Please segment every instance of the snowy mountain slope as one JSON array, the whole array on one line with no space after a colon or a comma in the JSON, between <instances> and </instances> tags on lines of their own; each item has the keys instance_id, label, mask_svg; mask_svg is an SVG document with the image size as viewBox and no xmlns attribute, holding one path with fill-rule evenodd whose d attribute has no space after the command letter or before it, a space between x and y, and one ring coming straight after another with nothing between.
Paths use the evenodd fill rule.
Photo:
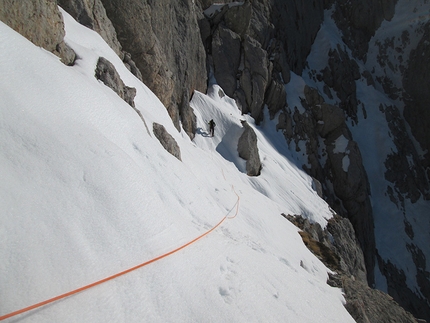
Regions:
<instances>
[{"instance_id":1,"label":"snowy mountain slope","mask_svg":"<svg viewBox=\"0 0 430 323\"><path fill-rule=\"evenodd\" d=\"M428 19L430 4L425 1L398 1L394 17L391 21L384 21L370 42L367 62L357 61L361 76L355 81L358 104L357 123L350 119L347 124L360 148L364 166L367 172L371 189L371 197L375 227L376 248L383 261L393 264L404 278L407 288L426 300L419 285L418 270L425 270L430 267L429 221L425 219L430 213L430 204L421 197L414 203L405 194L394 199L390 191L396 191L395 185L386 179L388 156L399 152L395 142L396 138L387 120L386 107L394 106L396 110L402 111L404 104L401 97L390 94L401 94L402 82L402 72L407 66L410 51L415 48L423 33L422 26ZM330 49L342 48L352 57L351 52L342 40L341 34L331 16L333 11L329 10L325 15L325 19L315 41L308 59L309 68L303 73L303 80L307 85L317 88L327 103L339 105L340 101L336 94L331 90L332 99L324 89L324 82L314 77L315 73L323 70L328 64ZM397 294L393 281L389 281L380 271L377 264L375 270L376 288ZM414 245L419 246L424 256L424 262L419 269L414 251ZM391 93L383 90L385 79L389 79L395 91ZM366 71L370 71L375 84L370 84L365 76ZM419 154L420 150L418 143L414 142ZM413 156L407 156L411 162Z\"/></svg>"},{"instance_id":2,"label":"snowy mountain slope","mask_svg":"<svg viewBox=\"0 0 430 323\"><path fill-rule=\"evenodd\" d=\"M201 132L192 143L183 132L178 133L161 103L146 87L130 74L114 53L97 34L79 25L63 12L66 25L66 41L77 53L78 59L74 67L63 66L55 56L35 46L0 22L0 98L0 169L2 181L0 188L0 260L0 316L10 312L79 287L133 266L180 246L209 229L232 211L239 195L240 203L238 214L208 236L178 253L118 279L10 320L24 322L130 322L153 321L265 322L269 321L308 322L353 322L343 305L341 291L326 285L327 269L304 245L294 226L281 217L279 213L304 214L323 225L331 215L330 209L311 188L311 180L291 162L274 149L269 140L255 126L264 163L262 175L259 179L249 178L240 171L240 161L232 162L233 148L225 137L240 126L240 113L231 102L212 93L207 96L196 92L192 102ZM149 131L136 112L112 91L94 78L94 67L99 56L106 57L114 64L126 85L137 88L136 107L142 114ZM153 122L161 123L180 145L183 163L167 153L151 132ZM216 135L213 139L206 136L205 119L216 118Z\"/></svg>"}]
</instances>

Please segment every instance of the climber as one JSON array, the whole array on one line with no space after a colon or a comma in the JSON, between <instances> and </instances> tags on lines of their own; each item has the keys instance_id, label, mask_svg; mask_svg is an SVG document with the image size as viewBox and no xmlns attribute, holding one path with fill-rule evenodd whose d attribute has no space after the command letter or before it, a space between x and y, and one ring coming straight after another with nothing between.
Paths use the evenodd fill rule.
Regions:
<instances>
[{"instance_id":1,"label":"climber","mask_svg":"<svg viewBox=\"0 0 430 323\"><path fill-rule=\"evenodd\" d=\"M212 138L214 135L214 130L216 125L213 119L212 119L208 122L211 136Z\"/></svg>"}]
</instances>

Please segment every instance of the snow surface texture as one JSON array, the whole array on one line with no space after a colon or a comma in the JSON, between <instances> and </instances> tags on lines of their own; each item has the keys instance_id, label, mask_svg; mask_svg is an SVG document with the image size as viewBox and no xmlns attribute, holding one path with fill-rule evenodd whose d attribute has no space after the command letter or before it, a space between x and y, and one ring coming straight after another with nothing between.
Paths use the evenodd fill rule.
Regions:
<instances>
[{"instance_id":1,"label":"snow surface texture","mask_svg":"<svg viewBox=\"0 0 430 323\"><path fill-rule=\"evenodd\" d=\"M367 85L367 80L363 77L356 81L357 91L357 99L363 104L358 107L358 124L350 120L349 127L353 135L353 139L358 143L371 186L371 198L375 223L375 230L376 246L379 254L384 260L388 260L406 274L406 283L411 290L421 295L416 279L417 272L410 252L407 248L407 243L413 243L419 246L425 255L430 255L429 233L430 229L430 222L424 218L430 214L429 204L421 198L416 203L412 204L409 199L405 199L405 211L401 210L391 201L389 196L386 192L388 186L394 186L384 178L386 169L384 163L389 154L397 151L393 141L385 115L379 108L380 104L389 106L395 105L402 109L402 101L390 99L383 91L381 86L377 81L375 87ZM415 48L423 32L421 27L430 15L430 1L399 0L396 6L394 18L390 21L384 21L370 42L367 63L357 61L361 72L375 70L373 77L387 75L392 80L394 85L401 87L401 79L398 71L400 65L406 66L411 48ZM329 10L325 12L324 22L315 40L308 58L309 69L304 71L302 82L312 87L317 88L327 103L338 105L340 101L332 91L333 99L328 98L323 89L324 83L316 81L308 75L311 70L321 71L327 65L329 49L335 49L339 44L352 56L346 45L342 42L341 34L331 16L333 11ZM387 47L387 56L381 60L386 62L388 66L383 66L378 63L381 45L389 41L393 41L393 48ZM376 287L387 292L387 283L376 265L375 271ZM404 219L411 223L414 234L413 242L404 230ZM345 151L340 137L336 142L336 147L339 152ZM342 161L344 171L349 165L349 158L347 154ZM403 48L403 59L394 48ZM402 43L402 36L405 32L408 36L406 41ZM430 269L430 257L426 258L426 266Z\"/></svg>"},{"instance_id":2,"label":"snow surface texture","mask_svg":"<svg viewBox=\"0 0 430 323\"><path fill-rule=\"evenodd\" d=\"M328 270L303 244L296 228L279 214L302 214L324 225L331 214L330 209L311 188L311 179L274 148L281 138L275 133L263 134L250 118L246 118L257 133L263 165L262 176L252 179L243 173L243 162L236 157L234 140L240 134L240 112L231 99L219 95L219 88L213 86L207 95L196 92L191 103L197 115L199 131L193 143L184 133L176 130L160 101L124 67L120 60L98 34L76 23L70 16L63 12L66 28L66 41L77 53L78 59L73 67L65 66L53 55L35 46L0 22L0 205L0 316L101 279L165 253L191 240L212 227L231 211L240 195L240 206L238 215L195 244L169 257L97 287L9 320L15 322L354 322L343 306L344 300L341 291L326 284ZM126 85L137 88L136 104L151 131L152 122L162 123L181 147L182 162L169 154L146 128L138 114L112 91L93 77L98 56L104 56L114 64ZM213 117L217 124L214 139L208 136L206 121Z\"/></svg>"}]
</instances>

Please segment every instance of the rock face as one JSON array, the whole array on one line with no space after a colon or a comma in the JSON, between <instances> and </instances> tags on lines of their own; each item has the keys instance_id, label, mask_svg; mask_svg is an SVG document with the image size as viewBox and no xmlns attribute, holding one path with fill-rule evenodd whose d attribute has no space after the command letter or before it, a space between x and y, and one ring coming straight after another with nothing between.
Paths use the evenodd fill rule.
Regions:
<instances>
[{"instance_id":1,"label":"rock face","mask_svg":"<svg viewBox=\"0 0 430 323\"><path fill-rule=\"evenodd\" d=\"M100 57L97 63L95 73L95 77L103 82L107 86L109 87L121 97L125 101L131 106L134 107L134 98L136 94L136 89L129 87L124 84L115 68L111 62L104 58Z\"/></svg>"},{"instance_id":2,"label":"rock face","mask_svg":"<svg viewBox=\"0 0 430 323\"><path fill-rule=\"evenodd\" d=\"M257 137L253 129L249 125L246 121L241 121L244 128L244 131L240 137L238 143L238 152L240 157L246 160L246 170L248 176L256 176L260 175L262 166L261 163L258 151L257 142Z\"/></svg>"},{"instance_id":3,"label":"rock face","mask_svg":"<svg viewBox=\"0 0 430 323\"><path fill-rule=\"evenodd\" d=\"M281 214L298 227L303 230L300 234L305 243L314 254L331 269L336 273L334 274L329 274L328 284L334 287L342 288L346 302L345 307L354 319L359 323L370 323L374 322L399 323L416 322L415 318L401 307L388 295L380 291L372 289L366 284L366 272L363 254L354 233L351 223L346 219L335 214L328 224L326 229L322 229L318 223L311 223L299 215L294 216Z\"/></svg>"},{"instance_id":4,"label":"rock face","mask_svg":"<svg viewBox=\"0 0 430 323\"><path fill-rule=\"evenodd\" d=\"M401 307L388 295L378 290L369 288L366 284L361 281L353 279L342 274L337 276L330 275L330 279L328 283L335 287L343 288L346 303L345 307L357 323L370 323L374 322L391 323L413 323L417 321L412 315Z\"/></svg>"},{"instance_id":5,"label":"rock face","mask_svg":"<svg viewBox=\"0 0 430 323\"><path fill-rule=\"evenodd\" d=\"M411 131L416 139L420 144L423 150L427 151L422 161L423 168L427 170L427 177L430 178L430 111L428 107L430 106L430 78L429 74L430 68L430 47L429 43L430 35L430 21L424 27L424 33L416 49L411 53L410 62L403 81L404 88L410 98L406 100L406 106L404 110L404 116L411 127Z\"/></svg>"},{"instance_id":6,"label":"rock face","mask_svg":"<svg viewBox=\"0 0 430 323\"><path fill-rule=\"evenodd\" d=\"M28 39L36 45L41 47L51 52L60 57L63 63L67 65L73 65L75 58L75 53L64 43L63 39L65 34L62 16L58 9L56 0L30 0L26 1L12 0L3 0L0 6L0 20Z\"/></svg>"},{"instance_id":7,"label":"rock face","mask_svg":"<svg viewBox=\"0 0 430 323\"><path fill-rule=\"evenodd\" d=\"M202 32L202 38L205 43L209 60L209 64L213 64L214 74L218 83L229 96L235 98L243 113L250 113L258 124L263 118L263 108L266 103L270 108L271 118L286 105L286 97L283 83L288 83L290 78L290 65L295 73L301 73L306 59L323 17L323 8L320 2L311 2L293 1L246 1L240 4L226 4L216 13L207 18L207 22L200 24L206 26ZM203 8L209 6L213 1L202 1Z\"/></svg>"},{"instance_id":8,"label":"rock face","mask_svg":"<svg viewBox=\"0 0 430 323\"><path fill-rule=\"evenodd\" d=\"M181 160L181 156L180 149L176 141L167 131L163 125L157 123L153 123L153 130L154 134L161 144L166 150L167 151L174 156L179 160Z\"/></svg>"},{"instance_id":9,"label":"rock face","mask_svg":"<svg viewBox=\"0 0 430 323\"><path fill-rule=\"evenodd\" d=\"M190 97L195 89L205 93L207 85L206 57L199 31L198 19L202 16L202 11L194 1L190 0L179 1L173 0L164 1L136 0L102 0L108 16L112 22L118 35L118 39L124 50L130 53L141 73L144 82L158 97L166 107L175 125L179 131L181 117L179 108L185 93Z\"/></svg>"},{"instance_id":10,"label":"rock face","mask_svg":"<svg viewBox=\"0 0 430 323\"><path fill-rule=\"evenodd\" d=\"M383 20L391 20L394 14L397 0L392 0L376 1L368 0L357 2L352 2L345 0L335 0L336 8L333 18L334 17L339 28L343 31L343 38L346 44L352 49L354 56L363 59L367 53L369 41L374 34L376 30L381 24Z\"/></svg>"},{"instance_id":11,"label":"rock face","mask_svg":"<svg viewBox=\"0 0 430 323\"><path fill-rule=\"evenodd\" d=\"M111 22L107 16L105 9L100 0L57 0L58 4L66 11L77 21L83 25L99 33L109 46L122 58L121 46L117 39L116 32Z\"/></svg>"},{"instance_id":12,"label":"rock face","mask_svg":"<svg viewBox=\"0 0 430 323\"><path fill-rule=\"evenodd\" d=\"M282 123L278 124L278 128L282 130L288 142L295 142L296 150L300 150L300 142L304 142L309 166L305 166L305 170L322 184L324 197L337 213L349 219L353 225L357 238L364 253L368 281L371 286L374 282L375 250L375 240L373 222L373 213L370 201L370 186L363 164L360 150L345 122L345 112L341 108L326 103L321 95L316 89L305 86L304 91L305 98L300 102L305 113L300 113L297 107L291 117L287 111L283 112L280 119Z\"/></svg>"}]
</instances>

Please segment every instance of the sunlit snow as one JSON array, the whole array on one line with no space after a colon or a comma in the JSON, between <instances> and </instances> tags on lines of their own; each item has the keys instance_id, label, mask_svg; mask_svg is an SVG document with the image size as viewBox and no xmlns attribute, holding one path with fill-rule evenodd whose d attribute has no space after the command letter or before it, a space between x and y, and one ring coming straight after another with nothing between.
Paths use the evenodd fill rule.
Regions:
<instances>
[{"instance_id":1,"label":"sunlit snow","mask_svg":"<svg viewBox=\"0 0 430 323\"><path fill-rule=\"evenodd\" d=\"M275 148L279 137L256 126L248 116L242 116L232 100L221 96L214 86L207 95L195 92L191 103L197 116L198 130L194 142L175 128L160 101L124 67L121 61L96 33L78 24L63 12L66 28L66 42L77 52L78 60L73 67L65 66L53 55L35 46L0 22L0 206L0 316L101 279L165 253L191 240L211 228L233 209L239 197L240 203L237 217L226 221L209 235L184 250L110 282L9 320L23 322L354 322L343 306L342 291L326 284L328 270L304 245L295 227L280 214L301 214L324 225L332 212L312 189L312 180L291 161L288 154L279 154ZM257 133L263 165L261 177L250 178L243 171L243 163L235 154L235 140L239 134L242 119L246 119ZM136 106L144 120L112 91L94 77L95 64L100 55L114 64L126 85L137 89ZM182 162L166 152L152 133L152 122L162 123L180 145ZM216 120L215 138L209 138L206 123L211 118Z\"/></svg>"}]
</instances>

